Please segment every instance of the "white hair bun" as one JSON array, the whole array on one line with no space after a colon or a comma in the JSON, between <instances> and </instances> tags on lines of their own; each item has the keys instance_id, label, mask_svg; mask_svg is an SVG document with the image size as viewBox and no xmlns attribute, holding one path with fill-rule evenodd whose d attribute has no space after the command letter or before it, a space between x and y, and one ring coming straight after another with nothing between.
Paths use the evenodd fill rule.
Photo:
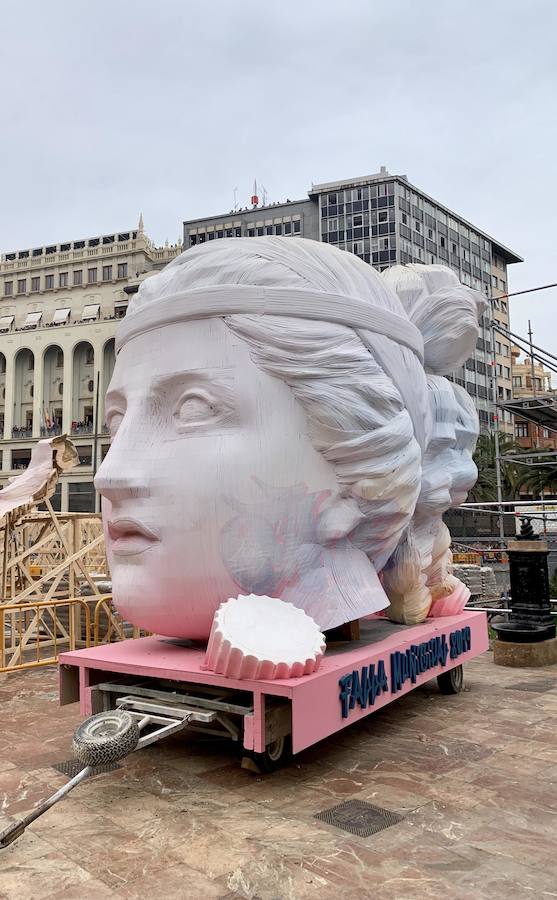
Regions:
<instances>
[{"instance_id":1,"label":"white hair bun","mask_svg":"<svg viewBox=\"0 0 557 900\"><path fill-rule=\"evenodd\" d=\"M447 374L460 366L473 353L479 333L479 320L487 305L482 293L461 284L457 276L450 268L440 265L409 264L405 266L394 266L384 271L383 277L389 286L395 290L412 322L421 331L424 341L424 358L426 371L440 375Z\"/></svg>"}]
</instances>

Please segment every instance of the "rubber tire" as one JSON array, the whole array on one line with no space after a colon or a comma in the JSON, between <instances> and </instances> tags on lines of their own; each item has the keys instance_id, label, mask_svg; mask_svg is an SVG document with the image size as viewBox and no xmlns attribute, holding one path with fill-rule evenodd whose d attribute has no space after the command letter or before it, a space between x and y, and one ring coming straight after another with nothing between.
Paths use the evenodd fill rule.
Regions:
<instances>
[{"instance_id":1,"label":"rubber tire","mask_svg":"<svg viewBox=\"0 0 557 900\"><path fill-rule=\"evenodd\" d=\"M437 681L440 692L446 695L457 694L463 690L464 684L463 665L459 665L437 676Z\"/></svg>"},{"instance_id":2,"label":"rubber tire","mask_svg":"<svg viewBox=\"0 0 557 900\"><path fill-rule=\"evenodd\" d=\"M274 742L268 745L263 753L249 752L248 754L244 753L250 757L258 768L261 774L270 774L290 762L292 758L292 746L291 735L285 735Z\"/></svg>"},{"instance_id":3,"label":"rubber tire","mask_svg":"<svg viewBox=\"0 0 557 900\"><path fill-rule=\"evenodd\" d=\"M94 715L81 724L76 730L73 737L73 750L77 758L86 765L96 767L115 762L125 757L136 749L140 736L140 731L136 721L126 710L110 710Z\"/></svg>"}]
</instances>

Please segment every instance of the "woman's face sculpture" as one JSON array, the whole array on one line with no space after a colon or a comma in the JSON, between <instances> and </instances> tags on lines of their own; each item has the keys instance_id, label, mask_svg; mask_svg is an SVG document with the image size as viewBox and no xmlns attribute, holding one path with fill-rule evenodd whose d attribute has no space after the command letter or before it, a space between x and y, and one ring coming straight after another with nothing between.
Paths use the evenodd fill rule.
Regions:
<instances>
[{"instance_id":1,"label":"woman's face sculpture","mask_svg":"<svg viewBox=\"0 0 557 900\"><path fill-rule=\"evenodd\" d=\"M451 487L456 448L456 427L457 405L449 383L444 377L428 375L428 394L432 418L432 430L423 460L422 487L418 505L418 512L427 515L442 515L451 505Z\"/></svg>"},{"instance_id":2,"label":"woman's face sculpture","mask_svg":"<svg viewBox=\"0 0 557 900\"><path fill-rule=\"evenodd\" d=\"M280 595L285 585L295 581L315 550L320 516L339 492L333 467L316 451L309 440L305 413L284 383L260 370L252 361L246 343L236 337L220 318L175 323L134 337L119 353L106 400L106 415L113 443L96 477L96 485L103 497L103 518L115 600L122 616L150 630L179 637L203 638L208 636L215 610L221 602L243 590Z\"/></svg>"},{"instance_id":3,"label":"woman's face sculpture","mask_svg":"<svg viewBox=\"0 0 557 900\"><path fill-rule=\"evenodd\" d=\"M452 385L457 405L457 411L455 435L455 451L452 463L451 506L458 507L466 501L467 495L477 481L478 471L473 456L479 431L479 424L477 415L471 399L464 389L457 385Z\"/></svg>"},{"instance_id":4,"label":"woman's face sculpture","mask_svg":"<svg viewBox=\"0 0 557 900\"><path fill-rule=\"evenodd\" d=\"M468 492L477 480L477 468L472 458L478 434L478 421L476 411L466 392L443 377L428 375L428 388L432 413L432 434L424 457L422 487L418 508L431 514L441 515L450 507L457 507L464 503Z\"/></svg>"}]
</instances>

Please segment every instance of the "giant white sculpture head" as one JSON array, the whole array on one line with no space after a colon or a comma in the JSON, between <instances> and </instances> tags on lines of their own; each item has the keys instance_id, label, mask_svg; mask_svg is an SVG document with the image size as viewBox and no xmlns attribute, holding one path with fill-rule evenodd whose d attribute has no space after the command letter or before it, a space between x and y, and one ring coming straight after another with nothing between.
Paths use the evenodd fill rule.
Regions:
<instances>
[{"instance_id":1,"label":"giant white sculpture head","mask_svg":"<svg viewBox=\"0 0 557 900\"><path fill-rule=\"evenodd\" d=\"M148 629L177 637L206 638L219 603L241 592L278 596L305 610L324 629L386 607L388 602L377 577L410 522L420 490L422 454L429 439L431 415L423 366L423 339L395 293L371 267L352 255L312 241L288 238L218 240L188 250L159 274L144 281L118 333L116 363L105 405L113 444L95 479L103 498L103 514L116 606L126 618Z\"/></svg>"},{"instance_id":2,"label":"giant white sculpture head","mask_svg":"<svg viewBox=\"0 0 557 900\"><path fill-rule=\"evenodd\" d=\"M452 478L450 491L451 507L458 507L466 501L467 495L477 480L478 472L473 456L479 432L478 414L470 395L460 385L451 384L457 405L457 411L455 429L455 452L451 459Z\"/></svg>"},{"instance_id":3,"label":"giant white sculpture head","mask_svg":"<svg viewBox=\"0 0 557 900\"><path fill-rule=\"evenodd\" d=\"M430 432L424 455L421 493L417 506L418 515L442 515L450 506L455 507L464 502L477 477L477 469L472 459L479 431L478 415L472 400L464 389L442 377L458 368L473 352L479 331L478 322L488 305L481 292L461 284L455 273L446 266L412 264L391 267L384 272L382 277L395 291L412 322L420 329L424 339L424 364L427 375L428 398L431 414Z\"/></svg>"},{"instance_id":4,"label":"giant white sculpture head","mask_svg":"<svg viewBox=\"0 0 557 900\"><path fill-rule=\"evenodd\" d=\"M423 457L421 490L412 522L389 562L383 581L391 602L389 614L395 620L409 624L422 621L432 607L438 615L438 604L432 603L434 598L451 594L452 599L444 604L444 615L459 612L470 594L456 589L457 581L452 575L451 538L441 516L450 508L460 506L478 477L473 454L479 430L478 416L473 403L466 391L442 376L457 369L473 352L478 334L478 322L487 305L481 293L461 284L455 274L445 266L413 264L407 266L395 266L383 272L383 278L396 292L411 321L418 326L424 337L424 355L431 420L429 436Z\"/></svg>"}]
</instances>

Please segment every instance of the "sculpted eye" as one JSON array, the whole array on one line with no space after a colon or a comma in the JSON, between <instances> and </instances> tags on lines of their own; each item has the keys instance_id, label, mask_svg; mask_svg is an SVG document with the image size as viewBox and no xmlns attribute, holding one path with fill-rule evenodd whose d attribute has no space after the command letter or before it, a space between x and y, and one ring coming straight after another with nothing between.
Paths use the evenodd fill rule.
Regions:
<instances>
[{"instance_id":1,"label":"sculpted eye","mask_svg":"<svg viewBox=\"0 0 557 900\"><path fill-rule=\"evenodd\" d=\"M174 416L177 425L182 426L195 425L212 422L217 413L217 407L214 401L207 395L201 392L189 392L181 397Z\"/></svg>"}]
</instances>

